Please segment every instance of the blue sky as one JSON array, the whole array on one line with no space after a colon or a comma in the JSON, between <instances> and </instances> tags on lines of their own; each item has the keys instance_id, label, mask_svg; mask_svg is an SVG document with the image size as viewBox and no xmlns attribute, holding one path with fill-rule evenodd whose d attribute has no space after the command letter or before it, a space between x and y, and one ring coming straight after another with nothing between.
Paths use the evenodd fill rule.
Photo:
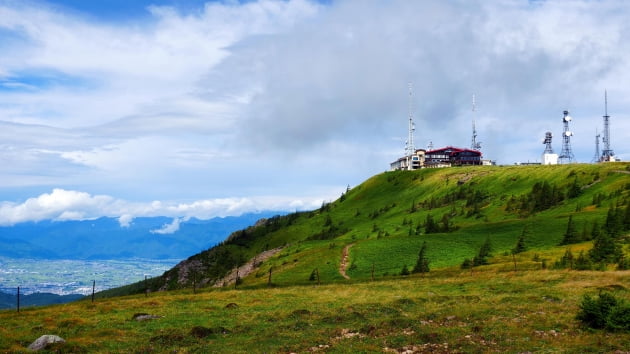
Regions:
<instances>
[{"instance_id":1,"label":"blue sky","mask_svg":"<svg viewBox=\"0 0 630 354\"><path fill-rule=\"evenodd\" d=\"M612 149L624 160L630 159L630 64L626 59L630 53L630 8L625 1L462 1L350 0L341 1L271 0L207 2L200 0L158 1L30 1L0 0L0 175L0 225L32 220L116 216L127 222L137 216L210 217L264 209L310 209L339 196L342 191L385 169L403 153L407 130L407 84L413 81L417 147L471 144L471 94L476 94L476 127L484 156L501 164L540 160L545 131L561 136L563 109L572 114L573 148L579 162L589 162L593 156L595 129L602 130L603 92L608 89ZM560 140L556 137L553 148L560 151Z\"/></svg>"}]
</instances>

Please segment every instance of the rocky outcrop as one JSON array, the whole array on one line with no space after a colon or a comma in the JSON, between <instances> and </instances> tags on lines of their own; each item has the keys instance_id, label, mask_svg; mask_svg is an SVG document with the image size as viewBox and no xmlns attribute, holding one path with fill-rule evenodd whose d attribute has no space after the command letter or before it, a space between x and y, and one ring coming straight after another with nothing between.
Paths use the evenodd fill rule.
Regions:
<instances>
[{"instance_id":1,"label":"rocky outcrop","mask_svg":"<svg viewBox=\"0 0 630 354\"><path fill-rule=\"evenodd\" d=\"M28 346L28 349L34 351L44 350L45 349L52 344L57 343L65 343L64 339L58 336L54 335L43 335L40 337Z\"/></svg>"}]
</instances>

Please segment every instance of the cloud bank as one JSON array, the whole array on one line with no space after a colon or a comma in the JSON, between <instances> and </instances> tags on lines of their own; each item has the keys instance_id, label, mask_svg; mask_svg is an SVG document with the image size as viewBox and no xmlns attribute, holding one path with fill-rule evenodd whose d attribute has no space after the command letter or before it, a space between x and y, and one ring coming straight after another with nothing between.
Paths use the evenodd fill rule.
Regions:
<instances>
[{"instance_id":1,"label":"cloud bank","mask_svg":"<svg viewBox=\"0 0 630 354\"><path fill-rule=\"evenodd\" d=\"M320 206L323 201L314 197L290 198L286 197L226 198L195 201L188 203L153 201L149 203L130 202L105 195L93 195L83 192L59 189L55 189L50 193L43 194L20 203L4 202L0 203L0 226L9 226L24 222L36 222L44 220L53 220L57 221L93 219L105 216L117 218L122 227L129 227L135 217L143 217L164 216L173 217L173 222L153 232L159 234L169 234L178 230L180 223L192 217L200 219L209 219L215 217L238 216L248 212L269 211L287 211L310 210Z\"/></svg>"},{"instance_id":2,"label":"cloud bank","mask_svg":"<svg viewBox=\"0 0 630 354\"><path fill-rule=\"evenodd\" d=\"M286 205L306 194L321 201L382 171L402 153L407 132L407 83L413 82L417 146L470 145L472 114L469 101L474 92L477 99L476 125L484 156L501 164L539 160L544 147L540 142L547 130L560 137L562 110L569 109L574 119L572 145L578 161L589 162L593 156L595 129L602 130L603 91L608 90L612 148L621 159L630 160L630 62L624 59L630 54L630 8L624 0L464 1L349 0L332 2L263 0L242 2L208 2L197 7L147 6L143 16L115 20L64 9L52 1L0 1L0 166L0 191L5 199L2 220L95 217L97 209L119 218L123 226L134 216L152 212L151 201L165 200L159 210L173 217L262 207L279 200ZM69 210L59 206L35 208L42 196L60 191L88 191L90 203ZM553 148L561 149L558 137Z\"/></svg>"}]
</instances>

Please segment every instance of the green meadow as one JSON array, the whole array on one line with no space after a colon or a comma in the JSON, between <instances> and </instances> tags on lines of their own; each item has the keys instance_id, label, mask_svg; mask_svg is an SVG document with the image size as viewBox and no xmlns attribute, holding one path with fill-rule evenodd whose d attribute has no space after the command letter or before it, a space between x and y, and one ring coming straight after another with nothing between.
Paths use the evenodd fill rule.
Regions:
<instances>
[{"instance_id":1,"label":"green meadow","mask_svg":"<svg viewBox=\"0 0 630 354\"><path fill-rule=\"evenodd\" d=\"M618 270L622 260L630 257L629 240L630 163L609 163L592 165L470 167L382 173L348 189L340 198L315 210L271 218L245 230L236 231L224 243L187 259L160 277L97 294L95 303L86 300L66 305L0 312L0 352L21 351L41 334L58 334L69 342L52 350L63 352L315 352L547 352L626 352L630 347L630 333L588 328L576 318L583 296L610 293L622 301L630 302L630 270ZM593 261L588 270L575 270L574 261L560 262L569 249L574 256L588 253L602 232L612 232L620 261ZM419 250L425 242L430 272L404 275L403 268L412 269L417 262ZM484 265L461 269L462 262L476 258L483 243L490 241L491 253ZM132 319L136 313L148 313L159 317L141 323ZM519 237L524 240L526 251L513 253ZM266 250L277 250L268 259L259 255ZM239 270L237 283L226 274ZM573 238L569 244L562 244L569 232Z\"/></svg>"}]
</instances>

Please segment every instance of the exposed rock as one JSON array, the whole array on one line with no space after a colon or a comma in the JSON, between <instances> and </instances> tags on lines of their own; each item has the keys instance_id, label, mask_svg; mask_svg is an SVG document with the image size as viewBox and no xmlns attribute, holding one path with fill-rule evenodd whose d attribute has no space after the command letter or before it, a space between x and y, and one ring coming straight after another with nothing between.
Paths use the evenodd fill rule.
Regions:
<instances>
[{"instance_id":1,"label":"exposed rock","mask_svg":"<svg viewBox=\"0 0 630 354\"><path fill-rule=\"evenodd\" d=\"M230 309L237 309L239 307L238 304L234 303L230 303L226 305L225 308Z\"/></svg>"},{"instance_id":2,"label":"exposed rock","mask_svg":"<svg viewBox=\"0 0 630 354\"><path fill-rule=\"evenodd\" d=\"M251 259L243 265L233 270L228 274L224 277L215 281L213 285L215 287L221 287L232 284L237 280L237 273L239 278L243 278L247 276L252 273L256 269L266 260L281 251L282 247L277 248L273 249L262 252Z\"/></svg>"},{"instance_id":3,"label":"exposed rock","mask_svg":"<svg viewBox=\"0 0 630 354\"><path fill-rule=\"evenodd\" d=\"M40 337L28 346L29 351L30 350L37 351L45 349L51 344L56 343L65 343L64 339L58 336L54 335L43 335Z\"/></svg>"},{"instance_id":4,"label":"exposed rock","mask_svg":"<svg viewBox=\"0 0 630 354\"><path fill-rule=\"evenodd\" d=\"M139 321L145 321L149 320L158 319L162 317L162 316L153 315L145 313L137 313L132 316L132 320Z\"/></svg>"},{"instance_id":5,"label":"exposed rock","mask_svg":"<svg viewBox=\"0 0 630 354\"><path fill-rule=\"evenodd\" d=\"M208 328L201 326L196 326L191 329L190 334L195 337L200 338L204 338L212 335L223 334L227 334L232 333L227 329L223 327L209 328Z\"/></svg>"}]
</instances>

